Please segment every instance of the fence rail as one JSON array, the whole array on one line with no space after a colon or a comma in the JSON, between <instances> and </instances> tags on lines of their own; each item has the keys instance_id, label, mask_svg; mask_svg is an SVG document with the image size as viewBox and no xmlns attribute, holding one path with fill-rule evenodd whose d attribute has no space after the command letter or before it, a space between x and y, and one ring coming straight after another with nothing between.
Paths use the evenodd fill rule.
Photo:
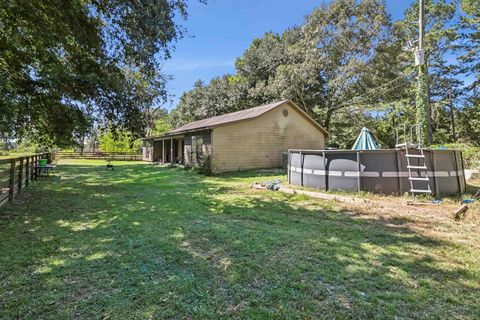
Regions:
<instances>
[{"instance_id":1,"label":"fence rail","mask_svg":"<svg viewBox=\"0 0 480 320\"><path fill-rule=\"evenodd\" d=\"M17 194L21 193L24 188L29 186L30 182L37 179L35 167L38 163L39 159L45 159L52 160L51 153L41 153L32 155L6 159L0 159L0 206L9 201L13 201Z\"/></svg>"},{"instance_id":2,"label":"fence rail","mask_svg":"<svg viewBox=\"0 0 480 320\"><path fill-rule=\"evenodd\" d=\"M114 153L100 152L70 152L60 151L55 153L56 158L62 157L60 158L79 159L94 159L115 160L119 160L138 161L142 160L142 153L118 153L112 152Z\"/></svg>"}]
</instances>

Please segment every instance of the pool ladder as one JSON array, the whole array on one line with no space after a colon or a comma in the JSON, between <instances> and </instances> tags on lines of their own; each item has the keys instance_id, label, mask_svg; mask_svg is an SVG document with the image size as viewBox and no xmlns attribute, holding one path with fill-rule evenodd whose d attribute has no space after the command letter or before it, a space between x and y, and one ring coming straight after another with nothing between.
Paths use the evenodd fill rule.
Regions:
<instances>
[{"instance_id":1,"label":"pool ladder","mask_svg":"<svg viewBox=\"0 0 480 320\"><path fill-rule=\"evenodd\" d=\"M411 125L410 130L409 141L407 141L407 126L403 124L396 128L396 148L405 148L405 154L408 172L409 176L408 177L410 184L410 193L414 194L432 194L432 191L430 187L430 180L428 176L428 171L425 154L422 145L422 136L420 124ZM418 153L410 153L409 149L416 149ZM412 165L412 160L416 159L418 162ZM422 187L420 187L416 184L424 182ZM399 141L403 135L403 143ZM423 189L426 181L427 188ZM417 172L416 176L413 176L413 172Z\"/></svg>"}]
</instances>

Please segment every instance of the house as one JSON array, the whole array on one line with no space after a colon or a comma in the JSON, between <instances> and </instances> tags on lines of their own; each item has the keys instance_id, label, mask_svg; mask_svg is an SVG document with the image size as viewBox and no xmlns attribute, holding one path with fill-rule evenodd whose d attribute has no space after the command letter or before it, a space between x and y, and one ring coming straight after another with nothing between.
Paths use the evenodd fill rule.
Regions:
<instances>
[{"instance_id":1,"label":"house","mask_svg":"<svg viewBox=\"0 0 480 320\"><path fill-rule=\"evenodd\" d=\"M217 173L258 168L268 168L281 167L282 159L282 154L290 149L324 149L327 132L301 108L288 99L273 103L189 123L160 136L149 137L143 139L143 160L152 162L169 163L181 163L192 166L199 166L207 156L210 156L212 172Z\"/></svg>"}]
</instances>

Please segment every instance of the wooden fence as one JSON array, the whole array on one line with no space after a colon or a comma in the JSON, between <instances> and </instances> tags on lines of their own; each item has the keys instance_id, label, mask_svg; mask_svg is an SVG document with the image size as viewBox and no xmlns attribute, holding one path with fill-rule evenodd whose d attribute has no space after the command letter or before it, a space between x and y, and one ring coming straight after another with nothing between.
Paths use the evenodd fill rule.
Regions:
<instances>
[{"instance_id":1,"label":"wooden fence","mask_svg":"<svg viewBox=\"0 0 480 320\"><path fill-rule=\"evenodd\" d=\"M16 195L22 192L22 189L29 186L30 182L37 179L35 167L38 163L38 159L47 159L51 160L51 153L42 153L33 155L19 157L8 159L0 159L0 206L4 204L8 201L13 201Z\"/></svg>"},{"instance_id":2,"label":"wooden fence","mask_svg":"<svg viewBox=\"0 0 480 320\"><path fill-rule=\"evenodd\" d=\"M121 160L138 161L142 160L142 153L114 153L92 152L70 152L60 151L55 153L55 158L82 159L92 159L115 160Z\"/></svg>"}]
</instances>

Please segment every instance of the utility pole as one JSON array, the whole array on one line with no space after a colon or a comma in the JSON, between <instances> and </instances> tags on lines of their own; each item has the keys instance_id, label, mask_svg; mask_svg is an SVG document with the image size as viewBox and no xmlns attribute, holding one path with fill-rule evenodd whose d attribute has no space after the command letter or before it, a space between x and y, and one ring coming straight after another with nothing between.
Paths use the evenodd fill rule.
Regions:
<instances>
[{"instance_id":1,"label":"utility pole","mask_svg":"<svg viewBox=\"0 0 480 320\"><path fill-rule=\"evenodd\" d=\"M423 140L423 144L428 146L432 143L431 118L429 99L428 74L427 65L425 60L424 47L424 0L419 0L419 31L418 46L415 52L415 64L419 67L418 74L418 79L416 97L416 120L418 124L420 124L421 129L425 134Z\"/></svg>"},{"instance_id":2,"label":"utility pole","mask_svg":"<svg viewBox=\"0 0 480 320\"><path fill-rule=\"evenodd\" d=\"M451 89L449 89L448 92L449 105L450 109L451 122L452 130L452 134L453 142L456 143L456 137L455 120L454 107L453 102L453 98Z\"/></svg>"}]
</instances>

